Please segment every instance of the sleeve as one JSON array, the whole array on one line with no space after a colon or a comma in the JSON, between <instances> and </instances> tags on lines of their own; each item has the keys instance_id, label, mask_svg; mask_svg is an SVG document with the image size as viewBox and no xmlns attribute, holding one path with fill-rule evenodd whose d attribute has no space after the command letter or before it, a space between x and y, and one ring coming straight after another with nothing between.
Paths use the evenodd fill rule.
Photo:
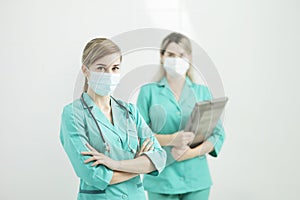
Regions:
<instances>
[{"instance_id":1,"label":"sleeve","mask_svg":"<svg viewBox=\"0 0 300 200\"><path fill-rule=\"evenodd\" d=\"M156 169L155 171L149 173L150 175L154 175L155 176L159 175L164 168L165 168L166 162L166 153L165 151L160 145L153 133L149 127L146 123L139 111L135 106L131 104L131 110L133 111L135 118L136 127L137 127L138 136L140 140L140 144L141 144L148 138L150 138L153 142L154 147L152 151L145 152L141 155L146 155L151 161Z\"/></svg>"},{"instance_id":2,"label":"sleeve","mask_svg":"<svg viewBox=\"0 0 300 200\"><path fill-rule=\"evenodd\" d=\"M207 140L211 142L214 146L214 149L209 154L214 157L217 157L219 154L225 139L225 134L224 129L222 125L221 120L219 120L218 124L216 126L213 131L213 133Z\"/></svg>"},{"instance_id":3,"label":"sleeve","mask_svg":"<svg viewBox=\"0 0 300 200\"><path fill-rule=\"evenodd\" d=\"M104 190L109 184L111 180L113 175L113 171L109 169L102 165L97 166L93 167L89 164L85 164L84 161L90 156L85 156L81 155L81 151L89 151L85 144L88 143L88 138L84 126L83 110L79 109L76 110L73 105L69 105L64 108L62 115L61 127L60 132L60 139L63 147L66 153L69 158L77 176L82 179L89 184L102 190Z\"/></svg>"},{"instance_id":4,"label":"sleeve","mask_svg":"<svg viewBox=\"0 0 300 200\"><path fill-rule=\"evenodd\" d=\"M217 157L219 154L223 145L225 138L225 132L223 127L222 124L221 120L219 120L215 128L214 127L213 133L207 140L211 142L214 146L214 148L209 154L214 157ZM209 87L204 87L203 93L204 100L208 100L212 99L212 95L208 88Z\"/></svg>"},{"instance_id":5,"label":"sleeve","mask_svg":"<svg viewBox=\"0 0 300 200\"><path fill-rule=\"evenodd\" d=\"M137 106L140 113L149 127L150 124L151 122L149 115L149 99L148 99L149 93L145 87L142 87L139 93L139 95L137 101ZM146 96L147 94L148 96Z\"/></svg>"}]
</instances>

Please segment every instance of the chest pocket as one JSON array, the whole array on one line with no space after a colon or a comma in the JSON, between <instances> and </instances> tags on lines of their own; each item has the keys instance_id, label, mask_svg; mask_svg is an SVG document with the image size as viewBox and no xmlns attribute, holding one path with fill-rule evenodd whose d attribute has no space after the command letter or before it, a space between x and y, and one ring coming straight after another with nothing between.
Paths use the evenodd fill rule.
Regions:
<instances>
[{"instance_id":1,"label":"chest pocket","mask_svg":"<svg viewBox=\"0 0 300 200\"><path fill-rule=\"evenodd\" d=\"M149 110L149 116L151 120L151 129L155 132L160 132L164 127L166 123L167 119L167 112L163 105L157 104L153 105L152 105Z\"/></svg>"}]
</instances>

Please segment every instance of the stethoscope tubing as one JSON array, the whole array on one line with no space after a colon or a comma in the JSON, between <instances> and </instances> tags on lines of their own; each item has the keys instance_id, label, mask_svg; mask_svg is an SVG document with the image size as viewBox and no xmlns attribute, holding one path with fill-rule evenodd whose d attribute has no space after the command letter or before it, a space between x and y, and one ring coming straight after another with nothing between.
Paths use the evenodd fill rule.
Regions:
<instances>
[{"instance_id":1,"label":"stethoscope tubing","mask_svg":"<svg viewBox=\"0 0 300 200\"><path fill-rule=\"evenodd\" d=\"M110 152L110 147L108 143L106 141L99 125L97 121L90 108L87 104L85 100L84 99L83 94L84 94L83 92L80 98L80 99L83 104L88 110L89 113L93 119L95 123L99 133L108 153ZM126 110L126 118L128 121L130 111L123 105L114 98L111 95L111 97L122 109ZM128 122L126 122L126 126L127 138L129 140L128 126ZM134 153L136 152L131 148L129 141L128 140L128 145L133 154Z\"/></svg>"}]
</instances>

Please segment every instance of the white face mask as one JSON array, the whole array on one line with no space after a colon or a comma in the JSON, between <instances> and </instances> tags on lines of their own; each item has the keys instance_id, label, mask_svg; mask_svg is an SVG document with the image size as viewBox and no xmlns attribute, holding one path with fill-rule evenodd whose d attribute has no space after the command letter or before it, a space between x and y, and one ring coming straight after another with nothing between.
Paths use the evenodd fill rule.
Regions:
<instances>
[{"instance_id":1,"label":"white face mask","mask_svg":"<svg viewBox=\"0 0 300 200\"><path fill-rule=\"evenodd\" d=\"M167 57L164 59L164 63L163 65L167 73L168 74L173 77L175 77L184 76L189 68L189 62L181 58L176 57L176 58L171 57Z\"/></svg>"},{"instance_id":2,"label":"white face mask","mask_svg":"<svg viewBox=\"0 0 300 200\"><path fill-rule=\"evenodd\" d=\"M119 83L120 81L120 74L114 74L110 73L98 72L88 71L90 72L90 76L88 78L88 84L95 93L101 96L107 96L113 93L113 92Z\"/></svg>"}]
</instances>

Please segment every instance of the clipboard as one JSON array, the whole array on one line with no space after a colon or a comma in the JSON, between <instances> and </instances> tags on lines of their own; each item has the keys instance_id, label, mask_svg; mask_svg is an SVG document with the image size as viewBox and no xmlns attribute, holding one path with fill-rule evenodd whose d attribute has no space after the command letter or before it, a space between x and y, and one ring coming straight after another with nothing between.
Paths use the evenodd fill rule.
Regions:
<instances>
[{"instance_id":1,"label":"clipboard","mask_svg":"<svg viewBox=\"0 0 300 200\"><path fill-rule=\"evenodd\" d=\"M195 137L193 141L190 145L191 149L192 148L200 144L205 141L208 137L212 135L213 131L216 126L221 115L222 114L226 104L228 102L228 98L226 97L220 97L222 98L218 98L207 101L199 102L196 103L193 110L191 115L184 130L185 131L193 132L195 133Z\"/></svg>"}]
</instances>

